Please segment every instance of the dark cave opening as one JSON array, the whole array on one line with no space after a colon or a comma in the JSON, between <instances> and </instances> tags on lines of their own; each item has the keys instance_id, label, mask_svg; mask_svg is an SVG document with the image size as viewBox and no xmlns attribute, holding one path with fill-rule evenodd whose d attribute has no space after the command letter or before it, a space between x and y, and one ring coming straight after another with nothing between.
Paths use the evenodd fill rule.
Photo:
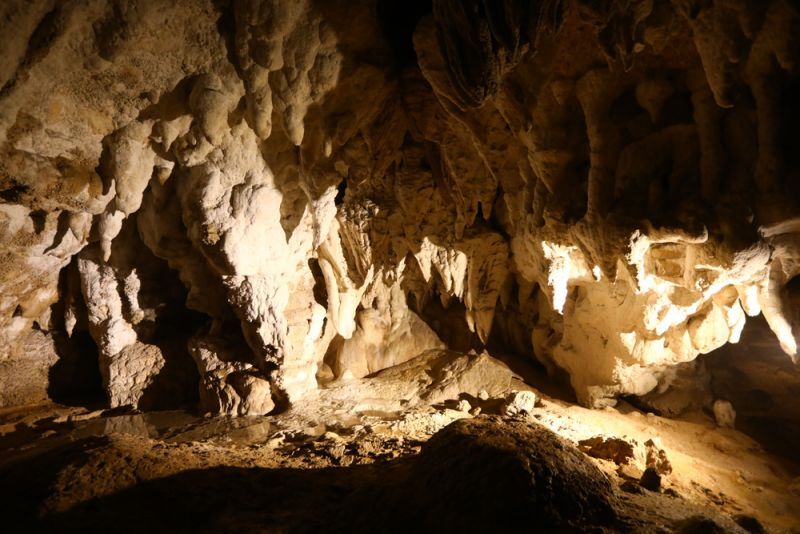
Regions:
<instances>
[{"instance_id":1,"label":"dark cave opening","mask_svg":"<svg viewBox=\"0 0 800 534\"><path fill-rule=\"evenodd\" d=\"M99 367L97 346L87 331L77 331L68 337L64 331L54 331L54 340L59 358L55 365L50 368L48 380L48 395L53 401L69 406L84 406L101 405L107 402Z\"/></svg>"},{"instance_id":2,"label":"dark cave opening","mask_svg":"<svg viewBox=\"0 0 800 534\"><path fill-rule=\"evenodd\" d=\"M345 200L345 196L347 192L347 179L343 178L342 179L337 186L337 192L335 197L334 202L336 206L341 206Z\"/></svg>"},{"instance_id":3,"label":"dark cave opening","mask_svg":"<svg viewBox=\"0 0 800 534\"><path fill-rule=\"evenodd\" d=\"M74 406L101 405L107 402L100 372L98 350L97 346L89 333L84 317L79 314L72 332L68 334L65 322L66 312L65 299L60 299L51 308L52 332L58 360L49 370L47 394L55 401L62 404ZM79 283L77 279L77 267L74 260L59 273L59 292L63 295L70 294L74 296L73 305L79 310L83 305L79 289L74 284Z\"/></svg>"},{"instance_id":4,"label":"dark cave opening","mask_svg":"<svg viewBox=\"0 0 800 534\"><path fill-rule=\"evenodd\" d=\"M484 346L477 334L470 330L465 318L466 310L464 304L455 298L449 298L444 305L436 294L428 299L423 308L417 312L420 316L437 334L447 347L453 350L465 352L472 350L481 351Z\"/></svg>"},{"instance_id":5,"label":"dark cave opening","mask_svg":"<svg viewBox=\"0 0 800 534\"><path fill-rule=\"evenodd\" d=\"M726 345L708 354L698 357L697 369L707 375L708 387L712 396L707 398L704 409L713 416L712 402L718 400L730 402L735 412L735 428L756 440L769 452L791 460L796 454L795 444L800 442L800 369L782 349L763 315L747 319L739 343ZM800 287L797 281L791 281L794 288Z\"/></svg>"},{"instance_id":6,"label":"dark cave opening","mask_svg":"<svg viewBox=\"0 0 800 534\"><path fill-rule=\"evenodd\" d=\"M415 65L417 57L413 45L412 36L419 20L427 14L432 13L433 7L433 0L414 0L399 2L395 0L378 0L377 5L377 21L392 51L392 59L394 68L399 72L409 65Z\"/></svg>"}]
</instances>

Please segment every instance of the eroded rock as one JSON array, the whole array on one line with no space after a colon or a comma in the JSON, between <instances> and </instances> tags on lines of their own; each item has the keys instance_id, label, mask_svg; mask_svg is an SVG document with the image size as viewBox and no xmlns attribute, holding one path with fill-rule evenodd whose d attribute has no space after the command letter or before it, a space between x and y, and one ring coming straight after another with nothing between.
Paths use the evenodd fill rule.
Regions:
<instances>
[{"instance_id":1,"label":"eroded rock","mask_svg":"<svg viewBox=\"0 0 800 534\"><path fill-rule=\"evenodd\" d=\"M612 522L615 516L613 490L604 475L576 448L541 426L517 420L507 421L489 417L457 421L436 434L426 443L410 477L413 485L411 505L419 512L414 519L426 528L446 524L448 529L493 528L516 527L527 523L533 512L539 525L552 528L569 524L576 527L585 521L600 524ZM458 513L432 496L443 494L460 503ZM483 497L488 493L502 492L505 498L488 500Z\"/></svg>"},{"instance_id":2,"label":"eroded rock","mask_svg":"<svg viewBox=\"0 0 800 534\"><path fill-rule=\"evenodd\" d=\"M190 318L181 343L216 324L237 325L248 348L225 362L250 365L237 392L259 398L252 409L264 412L268 390L291 405L332 377L364 377L444 345L424 312L434 300L441 304L439 331L464 322L470 348L496 344L542 363L553 374L565 371L581 404L603 408L625 395L659 397L663 414L706 406L702 394L677 394L685 382L675 370L728 343L738 343L747 318L762 313L786 355L796 360L800 308L790 285L800 271L796 160L787 146L797 114L792 102L800 62L795 41L800 13L793 2L590 2L570 0L531 4L436 1L400 36L384 29L380 2L190 2L176 7L150 1L112 4L7 2L2 11L4 36L0 74L0 287L0 381L52 360L23 354L30 331L63 328L50 318L52 304L63 306L65 333L86 321L106 373L129 347L155 344L177 306ZM60 291L58 271L76 262L85 307L75 304L75 289ZM117 366L140 389L159 365ZM151 281L180 279L181 290L160 298ZM110 377L105 384L110 397L133 403L138 393L118 393Z\"/></svg>"},{"instance_id":3,"label":"eroded rock","mask_svg":"<svg viewBox=\"0 0 800 534\"><path fill-rule=\"evenodd\" d=\"M272 396L272 388L269 378L251 363L243 361L243 353L247 355L247 348L241 344L233 344L217 338L196 338L189 341L189 348L200 375L200 408L207 412L229 415L264 415L272 411L275 406Z\"/></svg>"},{"instance_id":4,"label":"eroded rock","mask_svg":"<svg viewBox=\"0 0 800 534\"><path fill-rule=\"evenodd\" d=\"M601 436L596 436L585 440L581 440L578 444L580 450L593 457L612 461L617 464L627 464L634 460L634 445L624 439L616 438L605 438Z\"/></svg>"},{"instance_id":5,"label":"eroded rock","mask_svg":"<svg viewBox=\"0 0 800 534\"><path fill-rule=\"evenodd\" d=\"M501 408L502 413L507 416L524 415L530 414L536 406L536 396L534 392L530 391L511 391L506 397Z\"/></svg>"},{"instance_id":6,"label":"eroded rock","mask_svg":"<svg viewBox=\"0 0 800 534\"><path fill-rule=\"evenodd\" d=\"M713 403L713 411L716 422L720 427L734 428L736 416L736 413L732 405L728 400L718 399Z\"/></svg>"}]
</instances>

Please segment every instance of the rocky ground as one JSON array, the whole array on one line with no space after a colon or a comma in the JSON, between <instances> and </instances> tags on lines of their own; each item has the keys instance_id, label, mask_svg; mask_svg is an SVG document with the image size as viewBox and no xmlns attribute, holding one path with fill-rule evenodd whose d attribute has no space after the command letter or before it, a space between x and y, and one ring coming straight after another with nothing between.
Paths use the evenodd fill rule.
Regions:
<instances>
[{"instance_id":1,"label":"rocky ground","mask_svg":"<svg viewBox=\"0 0 800 534\"><path fill-rule=\"evenodd\" d=\"M676 421L640 412L624 402L613 408L589 410L537 389L522 381L536 382L534 372L517 373L489 355L434 351L369 378L333 381L282 415L238 418L204 416L183 411L143 413L48 404L4 411L0 428L0 494L6 510L3 519L12 532L41 528L52 530L175 531L385 531L474 530L688 532L797 532L800 524L800 470L797 465L765 453L758 442L734 430L717 427L709 415L700 412Z\"/></svg>"}]
</instances>

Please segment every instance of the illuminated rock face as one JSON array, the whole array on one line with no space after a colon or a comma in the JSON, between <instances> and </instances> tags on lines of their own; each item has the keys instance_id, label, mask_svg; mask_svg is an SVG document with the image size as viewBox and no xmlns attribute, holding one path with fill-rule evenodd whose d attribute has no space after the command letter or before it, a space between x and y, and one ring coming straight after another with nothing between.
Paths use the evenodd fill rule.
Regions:
<instances>
[{"instance_id":1,"label":"illuminated rock face","mask_svg":"<svg viewBox=\"0 0 800 534\"><path fill-rule=\"evenodd\" d=\"M612 1L497 2L434 0L432 11L412 20L396 20L385 2L287 1L62 3L5 1L0 71L0 289L0 385L31 384L27 393L0 396L4 405L39 400L52 354L30 355L31 334L89 331L97 345L105 389L112 404L140 404L165 370L179 374L159 396L178 396L199 379L201 401L209 410L235 414L263 413L301 398L321 377L364 376L443 344L419 316L433 299L463 304L463 320L481 343L503 338L510 349L567 372L582 404L609 405L619 395L642 395L668 387L673 367L738 339L747 316L763 314L786 354L796 357L800 307L789 283L800 271L800 163L795 156L800 13L792 2Z\"/></svg>"}]
</instances>

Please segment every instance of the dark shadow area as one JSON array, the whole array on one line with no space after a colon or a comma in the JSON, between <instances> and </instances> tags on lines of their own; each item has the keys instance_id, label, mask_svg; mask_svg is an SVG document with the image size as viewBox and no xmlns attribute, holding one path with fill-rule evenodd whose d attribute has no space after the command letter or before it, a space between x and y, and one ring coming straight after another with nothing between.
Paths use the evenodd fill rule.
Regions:
<instances>
[{"instance_id":1,"label":"dark shadow area","mask_svg":"<svg viewBox=\"0 0 800 534\"><path fill-rule=\"evenodd\" d=\"M187 349L186 340L190 333L183 328L176 331L185 334L175 337L175 329L170 336L155 340L154 344L159 348L164 358L164 366L154 378L152 382L144 391L139 401L139 408L143 410L167 410L181 408L195 407L199 397L198 391L199 377L196 366ZM160 325L161 329L166 326Z\"/></svg>"},{"instance_id":2,"label":"dark shadow area","mask_svg":"<svg viewBox=\"0 0 800 534\"><path fill-rule=\"evenodd\" d=\"M46 517L39 523L42 527L71 530L109 530L127 532L233 532L239 530L314 532L347 529L338 515L343 504L352 493L378 477L377 468L370 466L356 466L345 468L301 469L271 469L224 467L186 471L161 479L146 481L115 494L86 502L64 513Z\"/></svg>"},{"instance_id":3,"label":"dark shadow area","mask_svg":"<svg viewBox=\"0 0 800 534\"><path fill-rule=\"evenodd\" d=\"M785 167L788 171L784 184L786 198L793 200L795 205L800 197L800 149L800 129L796 128L800 120L800 104L796 96L800 90L800 75L787 76L786 84L781 96L780 108L781 114L779 125L780 131L778 138L783 142L779 153L785 158Z\"/></svg>"},{"instance_id":4,"label":"dark shadow area","mask_svg":"<svg viewBox=\"0 0 800 534\"><path fill-rule=\"evenodd\" d=\"M287 242L291 239L294 231L298 226L303 218L303 214L309 201L306 193L300 185L300 179L296 172L291 172L276 180L276 186L281 194L280 212L281 216L280 222L283 229Z\"/></svg>"},{"instance_id":5,"label":"dark shadow area","mask_svg":"<svg viewBox=\"0 0 800 534\"><path fill-rule=\"evenodd\" d=\"M241 68L236 53L236 19L231 0L213 0L213 4L219 15L216 26L219 34L224 38L228 62L235 67L240 77L244 79L241 72Z\"/></svg>"},{"instance_id":6,"label":"dark shadow area","mask_svg":"<svg viewBox=\"0 0 800 534\"><path fill-rule=\"evenodd\" d=\"M119 417L114 409L104 417L81 423L52 419L21 427L10 435L17 443L12 447L7 436L0 441L10 453L0 458L0 501L4 506L3 525L12 531L51 532L512 532L673 532L688 518L697 518L713 532L730 531L731 520L675 496L654 492L623 493L575 444L528 420L487 416L453 422L422 444L422 451L368 464L337 465L341 456L303 456L303 462L288 459L309 453L306 441L273 456L265 450L225 455L209 454L208 443L199 435L174 443L152 440L168 438L170 421L191 431L193 416L164 413L164 421ZM57 432L30 448L24 444L48 429ZM121 430L127 425L147 425L146 433ZM262 453L267 467L255 467ZM161 438L151 435L167 430Z\"/></svg>"},{"instance_id":7,"label":"dark shadow area","mask_svg":"<svg viewBox=\"0 0 800 534\"><path fill-rule=\"evenodd\" d=\"M59 274L59 293L61 297L51 308L52 329L50 331L59 360L49 369L47 391L48 397L57 403L72 406L86 406L106 403L99 366L97 346L88 331L85 307L80 290L80 284L76 256ZM67 333L65 322L67 299L76 313L71 335Z\"/></svg>"},{"instance_id":8,"label":"dark shadow area","mask_svg":"<svg viewBox=\"0 0 800 534\"><path fill-rule=\"evenodd\" d=\"M432 437L419 453L394 460L346 467L270 468L216 465L186 470L181 464L182 454L162 454L145 443L123 443L111 437L93 437L54 448L45 453L0 466L0 497L6 508L3 524L15 531L218 532L562 532L674 531L689 518L695 518L716 532L726 531L718 514L659 493L624 496L595 465L573 445L540 426L523 421L488 417L455 422ZM659 515L669 507L670 514Z\"/></svg>"},{"instance_id":9,"label":"dark shadow area","mask_svg":"<svg viewBox=\"0 0 800 534\"><path fill-rule=\"evenodd\" d=\"M347 190L347 180L343 178L337 187L337 193L334 200L336 206L339 206L343 204Z\"/></svg>"},{"instance_id":10,"label":"dark shadow area","mask_svg":"<svg viewBox=\"0 0 800 534\"><path fill-rule=\"evenodd\" d=\"M71 338L62 332L54 332L53 337L59 359L49 372L48 396L57 403L72 406L81 406L105 402L98 362L97 347L88 332L75 332Z\"/></svg>"},{"instance_id":11,"label":"dark shadow area","mask_svg":"<svg viewBox=\"0 0 800 534\"><path fill-rule=\"evenodd\" d=\"M138 454L117 447L111 438L92 438L54 449L42 455L1 469L0 497L10 512L3 521L16 527L62 531L169 532L228 532L257 530L271 532L390 532L394 531L495 532L527 531L534 532L582 532L588 528L625 524L615 509L618 503L611 484L593 464L573 446L542 427L519 421L488 418L454 423L433 437L418 456L407 456L393 461L347 467L301 468L255 468L222 466L180 471L181 465L164 463L164 476L144 475L150 479L138 482L137 468L147 463L133 458ZM56 490L59 503L78 503L64 511L56 511L51 501L42 517L39 506ZM74 470L92 479L71 485L62 477Z\"/></svg>"},{"instance_id":12,"label":"dark shadow area","mask_svg":"<svg viewBox=\"0 0 800 534\"><path fill-rule=\"evenodd\" d=\"M504 363L527 384L535 388L540 392L554 399L573 404L577 404L577 398L570 382L568 373L556 367L549 373L538 361L530 357L526 358L520 355L490 350L490 354Z\"/></svg>"},{"instance_id":13,"label":"dark shadow area","mask_svg":"<svg viewBox=\"0 0 800 534\"><path fill-rule=\"evenodd\" d=\"M16 184L12 181L10 182L14 184L7 189L0 191L0 199L10 203L20 203L22 197L28 193L30 189L30 187L26 185L22 185Z\"/></svg>"},{"instance_id":14,"label":"dark shadow area","mask_svg":"<svg viewBox=\"0 0 800 534\"><path fill-rule=\"evenodd\" d=\"M109 439L101 437L93 437L80 442L79 446L73 443L65 443L37 456L15 458L14 464L6 465L4 460L0 460L0 498L4 504L4 528L10 528L9 532L19 532L36 526L40 506L51 494L53 485L61 472L68 466L84 464L87 459L87 450L107 443ZM9 448L10 444L4 440L4 449ZM64 526L59 526L58 530L65 530ZM21 433L18 438L25 439Z\"/></svg>"},{"instance_id":15,"label":"dark shadow area","mask_svg":"<svg viewBox=\"0 0 800 534\"><path fill-rule=\"evenodd\" d=\"M520 310L519 304L516 300L517 289L516 284L510 294L514 295L505 308L498 299L495 316L486 346L490 354L503 362L526 383L552 398L571 403L577 403L577 398L571 385L568 373L553 364L548 368L537 359L531 338L538 317L529 311Z\"/></svg>"},{"instance_id":16,"label":"dark shadow area","mask_svg":"<svg viewBox=\"0 0 800 534\"><path fill-rule=\"evenodd\" d=\"M56 234L51 245L45 249L45 253L55 250L62 242L68 231L70 231L69 224L71 213L65 210L58 214Z\"/></svg>"},{"instance_id":17,"label":"dark shadow area","mask_svg":"<svg viewBox=\"0 0 800 534\"><path fill-rule=\"evenodd\" d=\"M182 79L176 84L174 88L162 95L158 101L141 110L137 118L139 120L157 119L164 120L172 120L188 112L187 105L193 85L197 77L195 75Z\"/></svg>"},{"instance_id":18,"label":"dark shadow area","mask_svg":"<svg viewBox=\"0 0 800 534\"><path fill-rule=\"evenodd\" d=\"M325 284L324 276L319 265L317 258L312 258L308 260L309 269L314 277L313 293L315 302L327 309L328 305L327 290Z\"/></svg>"},{"instance_id":19,"label":"dark shadow area","mask_svg":"<svg viewBox=\"0 0 800 534\"><path fill-rule=\"evenodd\" d=\"M162 360L156 374L151 378L138 403L141 410L172 409L195 405L197 401L199 376L193 359L187 350L187 339L209 320L204 314L186 308L187 291L176 272L163 260L155 256L142 243L136 229L136 217L132 216L125 222L120 238L114 241L110 263L119 291L132 278L138 285L135 299L123 298L123 317L130 322L137 335L137 342L122 349L114 358L118 365L121 358L132 369L155 365L153 361ZM81 278L76 256L59 274L59 299L51 308L52 325L49 334L53 339L58 359L48 372L49 382L47 392L49 398L61 404L77 406L107 405L108 401L102 380L99 349L90 333L87 309L81 289Z\"/></svg>"},{"instance_id":20,"label":"dark shadow area","mask_svg":"<svg viewBox=\"0 0 800 534\"><path fill-rule=\"evenodd\" d=\"M392 52L393 65L398 72L409 65L416 64L416 54L413 44L413 33L420 19L433 10L431 0L414 0L399 2L395 0L379 0L377 4L377 16L379 26Z\"/></svg>"},{"instance_id":21,"label":"dark shadow area","mask_svg":"<svg viewBox=\"0 0 800 534\"><path fill-rule=\"evenodd\" d=\"M318 369L316 377L318 385L323 385L335 379L335 375L333 370L336 366L336 362L338 355L340 349L345 340L341 335L337 333L330 342L323 357L323 364Z\"/></svg>"},{"instance_id":22,"label":"dark shadow area","mask_svg":"<svg viewBox=\"0 0 800 534\"><path fill-rule=\"evenodd\" d=\"M438 295L434 294L424 305L421 309L411 308L414 312L418 314L439 337L449 349L461 352L467 352L471 350L482 350L484 346L477 334L470 330L466 321L466 307L455 297L449 297L446 307L442 305Z\"/></svg>"},{"instance_id":23,"label":"dark shadow area","mask_svg":"<svg viewBox=\"0 0 800 534\"><path fill-rule=\"evenodd\" d=\"M707 368L711 375L711 389L715 398L730 401L736 412L735 428L758 441L769 452L794 459L800 438L800 368L792 363L791 358L782 351L777 340L762 315L747 319L739 344L729 344L703 357Z\"/></svg>"},{"instance_id":24,"label":"dark shadow area","mask_svg":"<svg viewBox=\"0 0 800 534\"><path fill-rule=\"evenodd\" d=\"M135 309L134 302L123 299L123 312L136 332L139 343L124 349L119 353L135 366L137 358L144 363L148 358L143 354L147 349L146 345L153 345L157 347L163 360L163 365L144 391L139 401L139 408L146 410L159 410L172 409L197 404L199 375L194 361L187 348L187 339L209 320L204 314L188 309L186 303L188 291L180 279L178 272L169 267L167 262L153 254L142 241L137 229L136 214L126 219L119 237L112 244L111 264L114 268L119 287L123 287L129 276L134 275L140 284L136 296Z\"/></svg>"},{"instance_id":25,"label":"dark shadow area","mask_svg":"<svg viewBox=\"0 0 800 534\"><path fill-rule=\"evenodd\" d=\"M29 213L29 216L33 224L35 233L39 234L44 231L46 225L47 213L45 210L34 210Z\"/></svg>"},{"instance_id":26,"label":"dark shadow area","mask_svg":"<svg viewBox=\"0 0 800 534\"><path fill-rule=\"evenodd\" d=\"M477 334L470 330L466 320L466 307L455 297L450 297L445 307L435 292L421 307L413 293L408 292L407 303L409 308L420 316L445 344L448 349L463 352L487 350L491 355L504 363L525 382L548 396L567 402L576 403L577 399L570 383L568 374L554 365L549 370L536 359L530 333L535 325L537 317L529 312L520 310L516 297L518 288L514 287L510 294L514 296L505 308L498 298L494 320L486 343L482 342Z\"/></svg>"}]
</instances>

